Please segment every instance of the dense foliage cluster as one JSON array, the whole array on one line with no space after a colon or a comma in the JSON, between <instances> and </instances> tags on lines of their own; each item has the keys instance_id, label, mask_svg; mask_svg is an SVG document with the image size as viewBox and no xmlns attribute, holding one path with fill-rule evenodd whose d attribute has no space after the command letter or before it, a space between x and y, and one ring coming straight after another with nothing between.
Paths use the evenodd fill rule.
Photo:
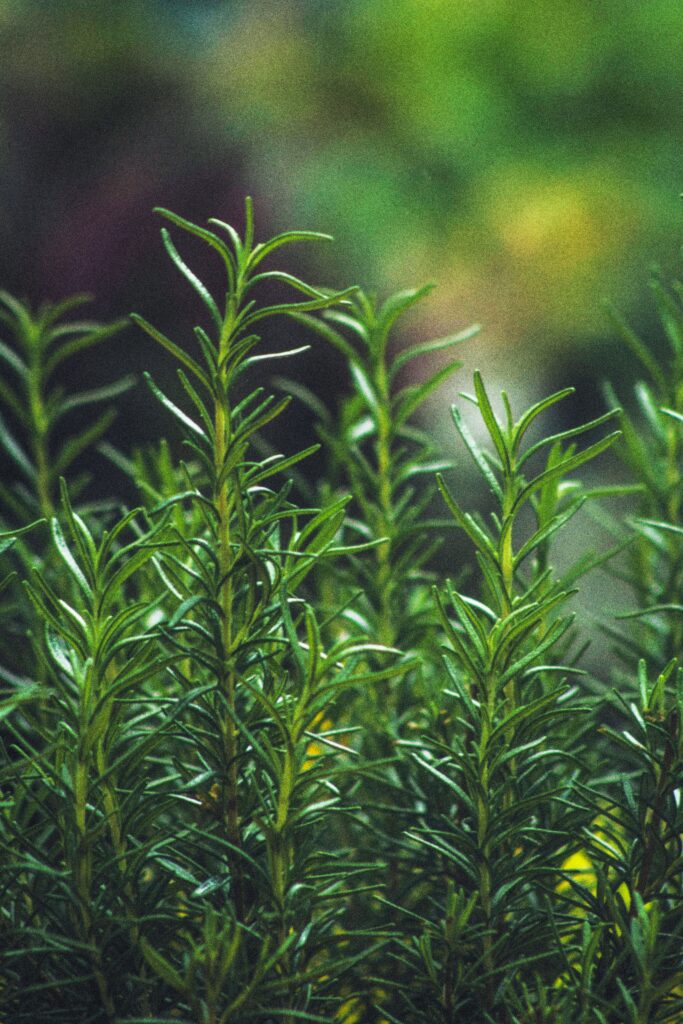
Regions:
<instances>
[{"instance_id":1,"label":"dense foliage cluster","mask_svg":"<svg viewBox=\"0 0 683 1024\"><path fill-rule=\"evenodd\" d=\"M65 431L61 419L108 402L132 382L69 395L55 383L58 366L119 329L68 318L73 302L36 311L2 294L2 444L16 467L17 483L0 489L0 604L0 1020L115 1024L286 1024L289 1020L370 1024L645 1024L683 1021L682 684L681 648L683 347L681 288L654 287L670 350L662 361L622 322L621 338L644 368L633 414L615 408L584 425L542 434L543 416L572 389L542 398L516 418L505 393L499 415L479 373L468 396L479 423L454 406L454 426L492 498L490 515L474 512L456 471L414 419L421 404L461 366L451 351L476 329L400 351L393 345L393 326L428 290L400 292L381 304L359 290L329 291L266 265L283 246L323 238L311 232L289 232L257 244L249 201L243 235L217 219L204 228L162 209L166 252L203 304L205 321L185 345L139 316L134 321L177 364L177 394L147 382L183 439L124 454L102 443L111 412ZM566 607L583 574L600 563L631 588L633 610L611 632L618 661L596 680L579 667L583 642ZM264 388L272 361L297 354L268 351L267 328L275 316L342 353L349 372L347 393L334 410L284 376ZM614 545L556 572L553 551L566 526L589 503L614 534ZM96 444L138 489L138 507L90 497L86 481L70 472L84 450ZM315 412L320 441L299 452L272 450L275 420L286 447L286 407L294 394ZM213 296L175 246L180 232L200 239L223 267L226 293ZM575 473L617 442L634 479L622 487L584 485ZM635 492L641 510L633 524L608 520L601 497ZM463 535L474 556L446 580L438 570L453 532ZM306 484L298 463L322 447L329 469L317 486ZM446 358L422 383L410 371L432 352ZM265 303L258 296L275 285L285 297Z\"/></svg>"}]
</instances>

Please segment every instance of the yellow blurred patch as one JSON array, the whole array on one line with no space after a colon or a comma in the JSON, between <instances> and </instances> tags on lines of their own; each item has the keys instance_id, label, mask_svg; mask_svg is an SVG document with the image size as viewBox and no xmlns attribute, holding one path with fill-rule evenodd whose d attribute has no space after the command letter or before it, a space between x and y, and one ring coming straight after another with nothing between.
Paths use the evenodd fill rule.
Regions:
<instances>
[{"instance_id":1,"label":"yellow blurred patch","mask_svg":"<svg viewBox=\"0 0 683 1024\"><path fill-rule=\"evenodd\" d=\"M365 1007L360 999L354 997L343 1004L334 1019L341 1024L364 1024L364 1019ZM384 996L385 993L381 990L375 990L372 995L374 1001ZM378 1024L389 1024L388 1020L381 1018Z\"/></svg>"}]
</instances>

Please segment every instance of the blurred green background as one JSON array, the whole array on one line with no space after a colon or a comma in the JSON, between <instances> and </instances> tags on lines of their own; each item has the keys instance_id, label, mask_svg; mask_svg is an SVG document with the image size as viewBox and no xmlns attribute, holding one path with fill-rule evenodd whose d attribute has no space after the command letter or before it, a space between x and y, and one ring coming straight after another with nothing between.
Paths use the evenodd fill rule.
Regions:
<instances>
[{"instance_id":1,"label":"blurred green background","mask_svg":"<svg viewBox=\"0 0 683 1024\"><path fill-rule=\"evenodd\" d=\"M332 232L336 244L298 253L296 269L325 284L359 283L379 291L433 281L439 286L411 321L415 336L449 333L477 320L485 329L465 354L468 367L488 368L490 380L534 398L556 384L579 383L589 407L597 402L597 381L629 370L600 304L607 297L644 333L656 332L645 283L651 260L675 270L681 237L683 70L683 5L680 0L228 0L0 0L0 285L35 302L86 289L97 295L95 310L102 318L138 310L178 337L196 315L192 300L165 261L151 207L162 204L198 221L214 215L241 224L243 195L254 195L260 236L291 226ZM131 330L120 340L117 359L138 368L149 363L149 346ZM303 370L330 392L335 378L319 353Z\"/></svg>"}]
</instances>

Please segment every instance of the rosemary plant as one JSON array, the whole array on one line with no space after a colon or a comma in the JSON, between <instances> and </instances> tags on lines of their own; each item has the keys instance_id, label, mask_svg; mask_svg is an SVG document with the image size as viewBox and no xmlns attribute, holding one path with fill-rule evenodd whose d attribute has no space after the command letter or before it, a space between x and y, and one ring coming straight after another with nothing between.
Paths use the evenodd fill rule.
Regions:
<instances>
[{"instance_id":1,"label":"rosemary plant","mask_svg":"<svg viewBox=\"0 0 683 1024\"><path fill-rule=\"evenodd\" d=\"M667 346L660 358L613 311L612 318L625 344L637 358L648 379L636 383L636 413L622 413L623 442L618 447L638 486L639 514L632 523L626 563L609 570L632 590L635 608L606 630L615 642L614 689L596 715L604 759L619 769L604 775L601 764L593 762L592 782L584 791L590 823L586 828L583 852L572 860L567 897L573 916L584 922L572 945L566 947L561 1006L566 1020L613 1022L680 1021L683 1011L683 970L681 923L683 813L681 809L683 678L679 666L681 646L681 486L681 423L683 419L683 291L678 281L669 290L658 277L651 282Z\"/></svg>"},{"instance_id":2,"label":"rosemary plant","mask_svg":"<svg viewBox=\"0 0 683 1024\"><path fill-rule=\"evenodd\" d=\"M535 404L516 422L503 392L504 422L498 421L480 375L476 372L474 399L494 450L480 449L455 406L453 420L497 504L490 527L479 515L464 512L440 475L438 484L453 519L474 545L483 588L479 596L461 594L452 584L434 590L445 637L441 718L432 732L405 744L423 781L423 800L415 808L412 837L423 849L417 894L406 908L412 935L396 955L400 963L411 964L421 983L399 988L399 1003L406 1006L395 1019L454 1022L463 1018L506 1022L510 987L534 969L549 983L557 973L551 955L554 922L542 899L557 878L570 838L575 770L566 723L572 710L562 643L572 619L561 610L571 592L549 565L549 541L580 509L586 498L565 487L565 477L607 449L617 439L616 431L577 452L573 438L606 422L613 414L524 446L527 433L540 415L570 392L569 388ZM525 537L520 519L529 508L533 521ZM544 460L533 470L535 456Z\"/></svg>"},{"instance_id":3,"label":"rosemary plant","mask_svg":"<svg viewBox=\"0 0 683 1024\"><path fill-rule=\"evenodd\" d=\"M622 340L636 358L646 377L635 386L636 407L632 414L624 413L622 417L623 442L618 449L639 487L639 514L633 525L634 534L629 562L619 575L633 593L637 608L630 615L628 635L613 628L611 632L622 650L628 652L632 677L632 664L641 656L662 671L673 656L679 656L683 639L680 596L683 583L683 548L680 522L683 497L683 477L681 471L681 423L683 419L683 286L677 281L670 289L656 276L651 285L662 325L666 348L660 359L613 310L611 316ZM613 389L608 386L607 393L612 405L618 404Z\"/></svg>"},{"instance_id":4,"label":"rosemary plant","mask_svg":"<svg viewBox=\"0 0 683 1024\"><path fill-rule=\"evenodd\" d=\"M571 389L543 398L516 419L504 393L499 417L479 373L471 397L488 442L475 442L458 408L453 421L496 506L488 519L473 511L445 478L452 467L413 419L423 401L458 369L450 348L475 331L398 351L392 337L396 323L428 290L402 292L380 305L358 289L328 290L265 264L288 245L324 239L314 232L288 232L257 244L249 200L242 233L218 220L201 227L165 210L162 236L169 258L199 298L205 320L187 340L173 340L138 314L132 320L176 364L178 388L172 395L146 379L174 428L152 447L119 453L103 440L113 414L108 408L74 434L64 430L67 413L114 399L131 381L71 394L60 386L62 364L121 328L63 319L78 299L37 311L3 294L0 442L18 480L0 491L0 1021L112 1024L284 1024L294 1020L347 1024L679 1024L683 1019L681 803L683 676L681 669L681 424L683 420L683 316L680 287L654 286L670 351L661 362L623 323L619 329L649 378L636 388L642 419L614 410L572 429L540 435L541 420ZM589 500L611 489L582 484L575 473L614 444L620 432L604 430L616 416L641 504L614 571L631 586L636 609L609 631L619 648L618 675L586 680L567 603L583 573L612 552L581 558L560 574L552 567L567 524ZM333 414L294 381L280 400L263 384L271 359L295 356L301 331L336 348L347 362L351 387ZM297 498L298 465L320 445L287 451L286 407L295 393L316 409L329 472L313 495ZM94 445L137 483L140 507L90 501L76 463ZM186 235L198 240L222 268L224 295L212 295L176 247ZM455 583L443 579L436 553L458 529L475 551ZM282 354L263 347L275 316L296 332L295 348ZM443 350L448 359L420 384L403 378L419 358ZM290 294L281 301L260 300L263 287ZM273 423L285 451L272 453ZM433 513L435 494L448 515Z\"/></svg>"},{"instance_id":5,"label":"rosemary plant","mask_svg":"<svg viewBox=\"0 0 683 1024\"><path fill-rule=\"evenodd\" d=\"M132 386L133 378L128 376L108 385L73 393L65 387L65 369L74 358L114 336L122 327L124 321L103 325L91 321L67 319L68 314L88 301L87 296L76 296L57 304L45 304L36 311L0 290L0 362L4 371L0 379L0 443L10 472L0 483L0 527L14 526L16 542L7 543L4 552L0 549L0 578L16 569L24 573L39 560L48 576L59 571L60 560L51 558L45 547L46 532L24 530L27 521L52 518L59 500L59 478L79 465L79 456L87 455L111 424L117 413L110 402ZM4 629L0 639L0 677L14 682L41 674L26 639L31 629L32 613L25 594L15 587L10 587L0 600ZM80 472L70 480L73 498L82 494L88 482L88 473ZM90 421L81 422L84 410L104 404L104 409Z\"/></svg>"},{"instance_id":6,"label":"rosemary plant","mask_svg":"<svg viewBox=\"0 0 683 1024\"><path fill-rule=\"evenodd\" d=\"M60 379L60 371L64 362L108 339L122 328L123 321L106 325L85 321L64 321L65 315L88 301L88 296L76 296L56 305L45 304L37 312L0 290L0 324L9 330L12 344L0 339L0 361L10 373L10 379L0 378L0 403L13 423L0 419L0 443L19 474L19 481L13 488L0 484L0 499L3 513L21 525L28 515L51 518L59 493L59 480L83 452L90 448L104 435L116 414L110 405L89 424L74 433L65 435L61 421L82 408L110 401L132 386L133 378L128 376L113 384L77 393L66 393ZM86 480L78 477L72 484L72 492L81 490Z\"/></svg>"},{"instance_id":7,"label":"rosemary plant","mask_svg":"<svg viewBox=\"0 0 683 1024\"><path fill-rule=\"evenodd\" d=\"M404 838L415 802L420 799L410 767L396 755L399 738L410 734L434 705L439 661L438 620L431 594L433 566L444 539L442 525L429 513L436 497L435 472L449 468L430 437L414 420L423 403L462 366L452 355L453 348L477 334L478 327L402 349L395 344L394 331L413 306L430 294L430 286L394 294L381 304L359 290L345 309L328 311L322 321L299 315L298 320L317 332L343 356L348 370L348 393L341 398L336 414L324 408L314 395L295 389L318 417L317 430L324 443L328 464L321 486L323 502L347 491L354 497L343 529L370 547L352 552L344 559L319 565L314 574L319 602L329 608L342 605L343 613L331 619L335 629L353 628L390 646L399 643L407 658L381 687L361 690L354 704L336 709L337 719L352 729L361 720L365 725L357 740L358 749L369 759L374 769L358 777L352 797L360 809L342 837L382 866L376 882L386 900L397 901L412 882L411 851ZM377 903L375 889L355 898L350 907L350 920L371 922L384 931L391 928L384 905ZM358 978L361 993L354 1002L354 1013L362 1020L373 1020L373 986ZM415 371L433 352L448 356L441 366L423 380L412 380ZM368 977L367 957L362 974Z\"/></svg>"},{"instance_id":8,"label":"rosemary plant","mask_svg":"<svg viewBox=\"0 0 683 1024\"><path fill-rule=\"evenodd\" d=\"M447 467L428 435L413 422L413 417L430 394L449 379L462 364L452 357L424 381L400 385L409 365L436 351L448 350L476 334L478 328L397 351L391 336L397 322L432 290L430 286L393 295L380 306L360 290L356 292L347 308L328 312L323 321L298 318L320 334L345 357L352 391L341 403L336 418L323 408L318 428L330 461L323 484L353 494L353 526L364 539L378 542L364 558L355 559L348 569L347 592L362 583L361 604L354 605L356 616L362 616L364 630L391 646L400 638L404 650L424 646L426 609L424 600L419 602L417 586L443 538L429 535L429 524L424 521L424 513L434 495L429 485L416 494L416 481ZM345 567L334 565L339 577ZM309 403L320 414L319 403Z\"/></svg>"}]
</instances>

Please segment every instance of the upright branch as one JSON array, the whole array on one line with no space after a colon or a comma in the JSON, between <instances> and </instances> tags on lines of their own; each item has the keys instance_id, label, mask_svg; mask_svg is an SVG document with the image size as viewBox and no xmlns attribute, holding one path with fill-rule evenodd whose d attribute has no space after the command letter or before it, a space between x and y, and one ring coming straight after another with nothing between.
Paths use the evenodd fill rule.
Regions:
<instances>
[{"instance_id":1,"label":"upright branch","mask_svg":"<svg viewBox=\"0 0 683 1024\"><path fill-rule=\"evenodd\" d=\"M426 904L421 961L433 984L439 981L438 1011L446 1024L454 1024L464 1012L487 1012L489 1020L503 1020L500 981L518 957L541 966L552 945L540 898L531 880L535 871L547 881L559 870L568 841L573 769L563 701L569 688L564 678L574 670L561 662L571 616L558 614L571 592L564 579L555 577L548 561L548 542L579 510L592 491L565 478L611 446L619 435L616 431L577 451L574 438L611 420L615 412L523 447L528 430L541 414L570 393L569 388L535 404L515 422L506 394L502 396L504 418L499 421L479 373L475 373L473 398L492 447L485 450L475 440L458 408L453 409L454 423L497 504L489 526L480 515L464 511L439 474L438 485L454 521L474 545L482 577L481 595L464 595L451 584L434 590L445 638L445 665L449 686L441 696L450 727L405 745L423 771L430 800L411 831L419 845L440 855L443 876L425 859L425 874L432 877L433 904L442 908L441 924ZM519 519L526 507L532 512L533 526L522 536ZM439 970L434 946L442 950ZM564 734L564 742L555 746L552 739Z\"/></svg>"},{"instance_id":2,"label":"upright branch","mask_svg":"<svg viewBox=\"0 0 683 1024\"><path fill-rule=\"evenodd\" d=\"M681 595L683 587L683 528L680 523L683 495L683 284L677 280L669 288L656 276L651 283L664 339L663 351L659 356L612 309L611 318L624 345L636 359L643 376L635 385L635 407L622 413L623 440L617 449L638 484L638 516L634 523L629 564L620 573L633 591L637 606L629 615L628 638L616 627L609 630L617 641L616 650L634 652L661 671L671 658L679 655L683 641L683 621ZM613 404L617 402L613 387L606 390Z\"/></svg>"},{"instance_id":3,"label":"upright branch","mask_svg":"<svg viewBox=\"0 0 683 1024\"><path fill-rule=\"evenodd\" d=\"M265 258L285 244L328 237L311 232L289 232L255 245L252 205L248 198L245 207L245 231L243 239L231 226L215 219L209 222L215 231L194 225L170 211L158 210L170 223L206 242L221 258L226 278L225 302L221 306L182 259L167 229L162 229L163 242L172 261L197 292L208 313L210 329L195 327L200 362L137 314L132 319L177 359L179 381L199 416L199 422L184 413L149 380L153 392L181 423L187 444L200 459L207 472L207 491L194 497L206 507L211 548L215 553L210 576L203 575L207 589L204 611L210 619L209 607L217 609L218 629L211 622L211 661L215 671L216 707L222 740L221 768L218 783L234 873L238 918L243 920L247 912L242 876L243 867L239 793L239 717L236 688L239 671L237 659L264 605L265 593L256 600L243 600L243 584L250 560L253 566L254 528L249 516L250 490L255 483L246 460L252 436L283 412L290 399L274 404L270 396L262 400L259 388L235 407L237 380L251 365L266 359L293 354L252 355L261 338L252 330L256 324L272 316L321 309L341 302L351 291L330 293L314 287L283 271L262 271L259 266ZM307 296L305 300L258 307L252 295L259 284L279 282ZM183 542L191 546L195 539L187 537Z\"/></svg>"},{"instance_id":4,"label":"upright branch","mask_svg":"<svg viewBox=\"0 0 683 1024\"><path fill-rule=\"evenodd\" d=\"M45 304L35 311L0 289L0 323L10 341L0 337L0 362L10 373L9 377L0 377L0 405L8 417L8 423L0 415L0 443L14 466L18 479L14 487L0 486L0 514L21 520L27 515L38 514L48 519L54 515L59 498L59 479L69 471L75 461L101 438L116 416L113 406L109 406L78 432L65 435L62 420L82 408L97 406L119 396L133 384L134 379L130 374L111 384L78 392L66 391L59 379L64 362L110 338L123 328L125 320L103 325L87 320L65 320L66 315L88 301L88 297L78 295L57 304ZM72 492L77 492L83 484L72 484Z\"/></svg>"},{"instance_id":5,"label":"upright branch","mask_svg":"<svg viewBox=\"0 0 683 1024\"><path fill-rule=\"evenodd\" d=\"M330 892L313 851L323 816L336 809L340 797L327 772L342 776L354 751L336 740L326 707L341 694L385 676L367 665L387 648L345 636L328 651L322 650L318 620L297 594L302 583L324 556L349 553L337 543L349 497L333 500L323 509L297 507L290 497L292 486L285 473L319 446L289 455L259 456L253 436L281 415L291 398L276 401L260 387L238 391L249 368L299 352L257 354L256 325L276 315L297 316L348 303L354 289L335 293L309 285L283 271L262 271L261 262L286 243L327 237L308 232L290 232L256 245L251 204L246 201L244 237L227 224L212 220L210 231L163 210L169 222L202 240L220 255L227 282L225 302L220 306L182 259L166 229L162 236L171 259L198 293L208 313L210 329L195 328L200 360L137 315L133 319L180 363L179 383L194 409L190 416L149 380L153 392L180 424L193 459L180 467L184 488L161 499L150 515L168 517L170 538L156 565L176 600L176 610L167 624L168 641L182 654L176 674L182 687L200 686L201 692L188 709L194 740L180 759L188 787L201 780L200 808L208 808L209 822L198 821L202 852L192 831L177 848L174 863L181 878L207 872L207 900L199 883L189 898L194 911L186 913L195 944L192 961L176 966L148 943L145 947L147 962L159 976L173 978L192 1012L202 1019L228 1022L269 996L283 1009L265 1015L278 1021L305 1012L317 990L306 964L323 942L331 971L337 952L332 923L337 920L348 873L365 870L346 859ZM254 297L260 284L292 288L305 299L262 306ZM219 927L210 907L220 891L224 917ZM305 920L310 941L294 944ZM192 511L177 523L180 506ZM318 906L318 893L325 889L324 905ZM232 952L223 958L221 942Z\"/></svg>"},{"instance_id":6,"label":"upright branch","mask_svg":"<svg viewBox=\"0 0 683 1024\"><path fill-rule=\"evenodd\" d=\"M431 291L431 285L394 294L381 304L359 289L343 311L330 310L321 321L298 317L335 347L346 360L352 387L350 394L342 400L336 417L311 399L310 404L320 416L318 428L330 457L327 485L350 489L353 498L354 525L370 550L349 565L349 592L360 579L364 585L361 603L353 605L365 621L368 634L391 646L399 640L404 649L422 646L432 622L425 584L429 574L428 566L441 542L425 514L434 492L426 483L431 473L447 467L429 435L416 424L415 415L426 400L463 365L450 355L453 348L474 336L480 329L475 325L457 334L399 349L394 340L397 323ZM449 354L445 362L425 379L403 383L401 378L414 371L414 365L440 350ZM396 693L389 693L389 703L395 703Z\"/></svg>"}]
</instances>

